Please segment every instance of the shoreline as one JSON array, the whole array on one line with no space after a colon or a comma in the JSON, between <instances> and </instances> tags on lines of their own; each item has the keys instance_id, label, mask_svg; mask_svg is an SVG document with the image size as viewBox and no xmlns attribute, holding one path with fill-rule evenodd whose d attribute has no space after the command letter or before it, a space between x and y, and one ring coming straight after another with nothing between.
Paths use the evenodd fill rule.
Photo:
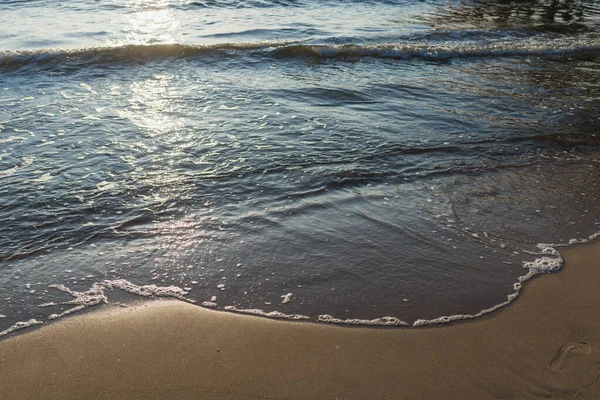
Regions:
<instances>
[{"instance_id":1,"label":"shoreline","mask_svg":"<svg viewBox=\"0 0 600 400\"><path fill-rule=\"evenodd\" d=\"M441 399L560 398L595 399L600 397L600 326L600 301L597 297L600 287L600 241L560 249L566 264L558 274L546 274L530 281L514 303L482 318L417 329L384 329L279 321L211 310L176 301L156 301L129 308L108 308L70 318L0 341L0 385L3 389L3 399L80 398L262 399L266 398L415 399Z\"/></svg>"},{"instance_id":2,"label":"shoreline","mask_svg":"<svg viewBox=\"0 0 600 400\"><path fill-rule=\"evenodd\" d=\"M94 283L91 288L83 292L76 292L62 285L49 285L54 288L67 293L75 298L71 302L59 303L52 302L41 304L40 307L70 304L75 306L58 314L51 314L48 319L55 320L74 313L91 312L98 312L99 306L111 304L104 290L120 289L127 293L136 295L142 298L129 303L112 303L113 306L135 307L140 303L161 300L171 300L178 299L210 310L262 317L279 320L296 321L301 320L309 322L331 324L344 326L373 327L419 327L444 324L456 321L477 319L496 312L511 304L520 294L524 283L535 277L548 273L558 273L564 264L564 260L561 254L557 249L580 244L591 243L600 238L600 231L585 239L571 239L568 244L538 244L539 252L530 254L536 254L543 256L533 261L525 262L523 267L529 271L525 274L519 277L513 285L514 292L507 295L505 301L471 314L454 314L428 319L417 319L412 323L408 323L394 316L382 316L372 319L361 319L357 318L341 319L331 315L322 314L315 319L299 314L286 314L277 310L268 312L261 309L246 309L233 306L218 307L216 303L205 301L200 304L185 297L187 293L178 286L161 287L153 285L144 285L140 286L123 279L106 280ZM8 334L14 336L25 333L21 331L32 326L41 325L45 323L36 319L32 319L25 321L20 321L0 332L0 341ZM552 255L548 257L541 255Z\"/></svg>"}]
</instances>

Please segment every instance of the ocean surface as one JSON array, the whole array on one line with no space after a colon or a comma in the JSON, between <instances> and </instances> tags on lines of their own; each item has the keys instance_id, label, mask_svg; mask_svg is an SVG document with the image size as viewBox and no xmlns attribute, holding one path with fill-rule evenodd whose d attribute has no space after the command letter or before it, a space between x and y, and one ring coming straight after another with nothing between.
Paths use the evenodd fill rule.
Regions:
<instances>
[{"instance_id":1,"label":"ocean surface","mask_svg":"<svg viewBox=\"0 0 600 400\"><path fill-rule=\"evenodd\" d=\"M433 0L199 0L0 0L0 335L105 303L124 306L142 296L176 298L221 310L253 313L277 318L371 325L419 325L476 317L499 308L516 298L523 282L539 274L558 271L563 264L556 247L595 238L600 230L600 0Z\"/></svg>"}]
</instances>

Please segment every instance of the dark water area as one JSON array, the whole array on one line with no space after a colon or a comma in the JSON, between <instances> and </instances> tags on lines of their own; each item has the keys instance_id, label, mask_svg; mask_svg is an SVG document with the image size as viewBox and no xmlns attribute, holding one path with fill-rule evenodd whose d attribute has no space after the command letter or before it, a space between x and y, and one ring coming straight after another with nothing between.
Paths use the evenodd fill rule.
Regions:
<instances>
[{"instance_id":1,"label":"dark water area","mask_svg":"<svg viewBox=\"0 0 600 400\"><path fill-rule=\"evenodd\" d=\"M20 321L53 319L72 309L126 302L129 295L174 297L219 309L250 310L286 318L294 315L312 320L351 319L399 324L456 315L475 316L513 299L522 282L539 273L558 271L562 261L552 246L587 239L600 231L600 36L600 4L595 1L460 1L442 2L384 1L361 2L313 1L74 1L57 3L41 0L0 3L0 300L0 332Z\"/></svg>"}]
</instances>

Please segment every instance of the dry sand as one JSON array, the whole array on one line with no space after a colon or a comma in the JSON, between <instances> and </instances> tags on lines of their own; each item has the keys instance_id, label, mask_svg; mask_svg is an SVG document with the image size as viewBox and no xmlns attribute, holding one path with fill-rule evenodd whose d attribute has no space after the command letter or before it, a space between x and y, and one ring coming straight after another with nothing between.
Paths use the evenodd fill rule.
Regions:
<instances>
[{"instance_id":1,"label":"dry sand","mask_svg":"<svg viewBox=\"0 0 600 400\"><path fill-rule=\"evenodd\" d=\"M0 342L0 399L23 399L421 399L600 399L600 242L565 249L566 266L560 274L545 275L527 284L520 298L510 306L486 318L430 328L389 329L347 328L307 323L284 322L207 310L180 302L164 301L149 303L134 310L106 310L68 319Z\"/></svg>"}]
</instances>

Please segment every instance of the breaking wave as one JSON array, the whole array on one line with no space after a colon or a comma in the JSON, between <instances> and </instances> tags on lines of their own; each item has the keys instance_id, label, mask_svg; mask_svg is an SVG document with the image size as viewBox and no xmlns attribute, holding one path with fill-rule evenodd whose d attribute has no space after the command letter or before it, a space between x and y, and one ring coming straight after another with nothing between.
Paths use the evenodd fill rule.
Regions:
<instances>
[{"instance_id":1,"label":"breaking wave","mask_svg":"<svg viewBox=\"0 0 600 400\"><path fill-rule=\"evenodd\" d=\"M459 43L450 41L432 43L413 41L367 44L308 44L309 40L275 40L244 43L224 43L205 45L167 44L131 44L122 46L67 49L51 49L8 51L0 52L0 66L61 62L74 63L114 63L147 61L164 58L183 58L210 55L257 52L261 55L284 58L341 59L370 57L406 60L412 59L435 60L447 60L459 58L511 57L530 56L569 56L575 54L583 55L600 52L600 43L596 40L583 38L546 41L539 38L522 40L506 41L476 41Z\"/></svg>"}]
</instances>

